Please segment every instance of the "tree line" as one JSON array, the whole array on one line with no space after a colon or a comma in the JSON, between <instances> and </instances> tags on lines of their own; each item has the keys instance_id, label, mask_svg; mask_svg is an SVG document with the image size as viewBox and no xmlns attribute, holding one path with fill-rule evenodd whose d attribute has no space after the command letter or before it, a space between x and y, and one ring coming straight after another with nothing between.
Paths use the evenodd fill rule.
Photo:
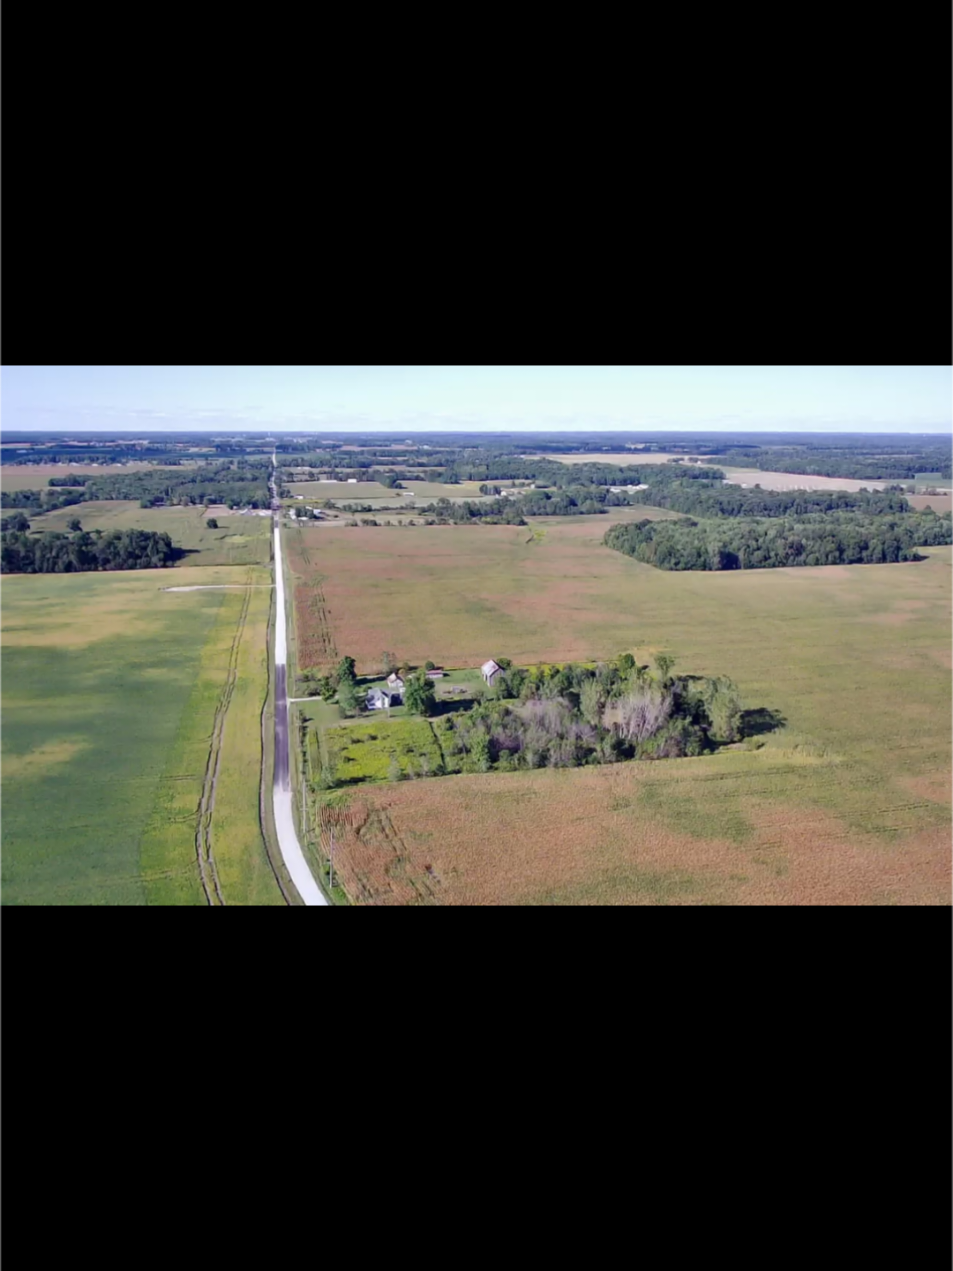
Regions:
<instances>
[{"instance_id":1,"label":"tree line","mask_svg":"<svg viewBox=\"0 0 953 1271\"><path fill-rule=\"evenodd\" d=\"M649 489L633 492L629 501L636 504L646 504L700 517L734 517L743 516L766 517L801 516L813 513L855 510L868 514L902 513L911 510L902 490L848 492L844 491L805 490L776 491L728 485L721 480L685 479L679 469L675 469L677 476L670 475L673 469L665 465L649 484Z\"/></svg>"},{"instance_id":2,"label":"tree line","mask_svg":"<svg viewBox=\"0 0 953 1271\"><path fill-rule=\"evenodd\" d=\"M158 568L169 566L183 555L182 550L174 546L168 534L131 529L87 532L30 534L19 528L4 528L0 535L0 573L57 573Z\"/></svg>"},{"instance_id":3,"label":"tree line","mask_svg":"<svg viewBox=\"0 0 953 1271\"><path fill-rule=\"evenodd\" d=\"M912 480L917 473L936 472L948 480L953 474L951 466L951 448L949 442L943 444L929 444L918 449L907 442L904 453L895 453L898 447L886 447L882 450L868 444L862 447L822 447L800 446L787 448L751 446L722 448L710 459L730 466L753 467L796 474L815 475L863 480L894 481Z\"/></svg>"},{"instance_id":4,"label":"tree line","mask_svg":"<svg viewBox=\"0 0 953 1271\"><path fill-rule=\"evenodd\" d=\"M929 511L900 514L863 515L858 512L832 512L799 517L765 518L735 518L699 523L691 519L675 521L645 521L611 526L603 538L604 545L663 570L719 570L915 561L923 558L918 547L953 544L950 512L940 516Z\"/></svg>"},{"instance_id":5,"label":"tree line","mask_svg":"<svg viewBox=\"0 0 953 1271\"><path fill-rule=\"evenodd\" d=\"M233 462L214 462L192 468L170 471L159 468L105 475L85 474L70 477L51 477L47 489L5 492L0 493L0 507L29 509L36 514L93 500L139 500L140 506L225 504L230 507L267 508L270 504L269 478L272 466L269 462L240 459ZM62 489L63 481L71 479L76 488Z\"/></svg>"}]
</instances>

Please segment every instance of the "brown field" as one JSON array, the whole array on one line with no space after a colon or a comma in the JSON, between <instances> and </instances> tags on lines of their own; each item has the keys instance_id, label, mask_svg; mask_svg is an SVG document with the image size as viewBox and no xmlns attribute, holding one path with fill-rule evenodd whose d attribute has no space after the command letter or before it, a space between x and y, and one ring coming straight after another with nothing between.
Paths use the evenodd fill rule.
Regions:
<instances>
[{"instance_id":1,"label":"brown field","mask_svg":"<svg viewBox=\"0 0 953 1271\"><path fill-rule=\"evenodd\" d=\"M930 495L905 495L908 501L914 509L919 510L931 508L939 514L945 512L950 511L953 506L953 501L949 492L944 494Z\"/></svg>"},{"instance_id":2,"label":"brown field","mask_svg":"<svg viewBox=\"0 0 953 1271\"><path fill-rule=\"evenodd\" d=\"M632 449L621 452L611 453L567 454L528 454L524 457L530 459L547 459L569 464L577 464L597 462L620 465L664 463L674 458L686 458L686 456L659 452L642 453L638 450Z\"/></svg>"},{"instance_id":3,"label":"brown field","mask_svg":"<svg viewBox=\"0 0 953 1271\"><path fill-rule=\"evenodd\" d=\"M370 816L366 830L350 832L352 897L374 903L405 901L561 903L950 903L951 777L951 548L930 548L923 563L714 573L665 573L603 548L599 540L613 516L541 520L526 527L367 528L309 540L308 561L289 533L299 635L319 656L322 646L357 657L359 670L370 670L385 647L412 661L471 667L500 654L521 663L609 657L628 647L642 659L664 647L686 672L732 676L747 707L780 711L787 726L765 736L763 748L694 759L571 770L451 777L362 787L352 795L356 817ZM622 509L618 516L645 515L645 509ZM304 605L318 602L315 620Z\"/></svg>"},{"instance_id":4,"label":"brown field","mask_svg":"<svg viewBox=\"0 0 953 1271\"><path fill-rule=\"evenodd\" d=\"M786 764L775 752L734 752L712 758L506 774L495 773L366 786L335 820L335 863L347 892L359 904L950 904L950 826L917 822L910 802L882 809L883 797L870 807L866 824L812 804L811 783L822 778L822 766L787 760L785 796L772 800L763 790Z\"/></svg>"},{"instance_id":5,"label":"brown field","mask_svg":"<svg viewBox=\"0 0 953 1271\"><path fill-rule=\"evenodd\" d=\"M727 483L752 486L758 483L764 490L790 490L794 489L815 490L843 490L855 493L861 489L883 489L888 482L871 480L867 481L819 476L739 468L716 464L725 472Z\"/></svg>"}]
</instances>

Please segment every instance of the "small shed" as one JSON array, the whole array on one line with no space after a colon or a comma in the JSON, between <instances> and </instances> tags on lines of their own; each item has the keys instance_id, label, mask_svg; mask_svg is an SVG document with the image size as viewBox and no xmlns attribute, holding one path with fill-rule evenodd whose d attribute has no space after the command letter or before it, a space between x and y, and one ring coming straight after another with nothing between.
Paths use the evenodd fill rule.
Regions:
<instances>
[{"instance_id":1,"label":"small shed","mask_svg":"<svg viewBox=\"0 0 953 1271\"><path fill-rule=\"evenodd\" d=\"M492 685L493 681L501 672L501 668L494 660L490 659L481 666L481 674L487 685Z\"/></svg>"}]
</instances>

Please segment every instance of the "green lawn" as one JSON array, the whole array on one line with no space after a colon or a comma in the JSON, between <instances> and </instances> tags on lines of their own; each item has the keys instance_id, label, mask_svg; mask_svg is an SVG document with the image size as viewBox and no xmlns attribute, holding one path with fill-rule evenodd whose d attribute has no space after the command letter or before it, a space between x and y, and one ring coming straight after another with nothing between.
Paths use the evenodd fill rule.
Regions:
<instances>
[{"instance_id":1,"label":"green lawn","mask_svg":"<svg viewBox=\"0 0 953 1271\"><path fill-rule=\"evenodd\" d=\"M324 732L323 741L330 765L339 781L346 783L373 780L386 780L391 776L392 766L395 761L402 775L429 775L436 772L441 762L441 753L429 721L418 717L408 717L403 719L387 721L386 717L340 729L329 729Z\"/></svg>"}]
</instances>

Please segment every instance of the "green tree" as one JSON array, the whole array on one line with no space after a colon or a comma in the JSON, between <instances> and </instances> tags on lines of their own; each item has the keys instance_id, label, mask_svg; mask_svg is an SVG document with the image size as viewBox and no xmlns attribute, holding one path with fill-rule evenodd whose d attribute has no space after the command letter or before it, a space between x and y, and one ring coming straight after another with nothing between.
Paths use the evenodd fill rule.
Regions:
<instances>
[{"instance_id":1,"label":"green tree","mask_svg":"<svg viewBox=\"0 0 953 1271\"><path fill-rule=\"evenodd\" d=\"M490 770L491 760L489 738L483 731L476 731L471 736L470 747L469 766L473 771L486 772Z\"/></svg>"},{"instance_id":2,"label":"green tree","mask_svg":"<svg viewBox=\"0 0 953 1271\"><path fill-rule=\"evenodd\" d=\"M596 678L585 680L580 691L580 711L586 722L593 726L598 726L601 722L605 700L603 687Z\"/></svg>"},{"instance_id":3,"label":"green tree","mask_svg":"<svg viewBox=\"0 0 953 1271\"><path fill-rule=\"evenodd\" d=\"M617 660L617 665L621 673L624 675L631 671L635 665L635 658L631 653L625 652L620 655Z\"/></svg>"},{"instance_id":4,"label":"green tree","mask_svg":"<svg viewBox=\"0 0 953 1271\"><path fill-rule=\"evenodd\" d=\"M670 673L676 661L675 657L669 654L663 653L658 653L653 659L661 683L664 687L668 685L670 681Z\"/></svg>"},{"instance_id":5,"label":"green tree","mask_svg":"<svg viewBox=\"0 0 953 1271\"><path fill-rule=\"evenodd\" d=\"M343 716L357 713L360 707L360 701L354 680L345 679L340 682L337 693L338 705Z\"/></svg>"},{"instance_id":6,"label":"green tree","mask_svg":"<svg viewBox=\"0 0 953 1271\"><path fill-rule=\"evenodd\" d=\"M710 731L713 737L719 741L729 743L737 741L741 735L740 725L742 710L739 695L735 684L727 677L718 677L708 682L703 695L710 724Z\"/></svg>"},{"instance_id":7,"label":"green tree","mask_svg":"<svg viewBox=\"0 0 953 1271\"><path fill-rule=\"evenodd\" d=\"M82 532L82 527L81 522L79 518L72 518L68 523L68 529L72 532Z\"/></svg>"},{"instance_id":8,"label":"green tree","mask_svg":"<svg viewBox=\"0 0 953 1271\"><path fill-rule=\"evenodd\" d=\"M355 669L356 664L354 658L349 656L344 656L339 663L337 670L337 675L339 687L342 682L349 682L354 683L356 678Z\"/></svg>"},{"instance_id":9,"label":"green tree","mask_svg":"<svg viewBox=\"0 0 953 1271\"><path fill-rule=\"evenodd\" d=\"M398 661L395 654L391 652L385 651L380 655L380 663L381 673L386 676L395 671L398 665Z\"/></svg>"},{"instance_id":10,"label":"green tree","mask_svg":"<svg viewBox=\"0 0 953 1271\"><path fill-rule=\"evenodd\" d=\"M212 517L207 519L206 524L207 528L212 529L219 529L219 524L216 518Z\"/></svg>"},{"instance_id":11,"label":"green tree","mask_svg":"<svg viewBox=\"0 0 953 1271\"><path fill-rule=\"evenodd\" d=\"M424 669L428 672L435 669L435 663L431 660L428 659L424 664Z\"/></svg>"},{"instance_id":12,"label":"green tree","mask_svg":"<svg viewBox=\"0 0 953 1271\"><path fill-rule=\"evenodd\" d=\"M405 681L404 701L408 709L414 713L425 715L430 715L434 707L436 698L433 683L426 676L425 672L421 671L416 673Z\"/></svg>"}]
</instances>

